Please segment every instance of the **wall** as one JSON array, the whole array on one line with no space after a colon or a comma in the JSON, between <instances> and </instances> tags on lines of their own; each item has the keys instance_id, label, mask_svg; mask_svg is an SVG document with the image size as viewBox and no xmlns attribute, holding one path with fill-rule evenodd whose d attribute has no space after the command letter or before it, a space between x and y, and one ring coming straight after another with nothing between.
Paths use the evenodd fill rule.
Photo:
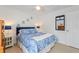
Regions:
<instances>
[{"instance_id":1,"label":"wall","mask_svg":"<svg viewBox=\"0 0 79 59\"><path fill-rule=\"evenodd\" d=\"M45 23L43 27L43 31L45 32L49 32L55 34L58 38L58 42L64 44L74 47L79 48L79 35L78 37L79 31L79 19L78 21L79 17L79 7L77 6L73 7L72 7L64 9L57 11L49 13L49 14L42 17L43 22ZM55 30L55 16L62 15L64 14L66 18L65 21L65 31L59 31Z\"/></svg>"}]
</instances>

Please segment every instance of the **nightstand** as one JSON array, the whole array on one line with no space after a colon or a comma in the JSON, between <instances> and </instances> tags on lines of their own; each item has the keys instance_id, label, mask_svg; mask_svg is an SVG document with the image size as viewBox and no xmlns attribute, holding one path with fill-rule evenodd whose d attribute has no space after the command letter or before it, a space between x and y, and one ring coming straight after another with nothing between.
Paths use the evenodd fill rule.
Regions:
<instances>
[{"instance_id":1,"label":"nightstand","mask_svg":"<svg viewBox=\"0 0 79 59\"><path fill-rule=\"evenodd\" d=\"M5 30L5 48L7 48L13 46L13 37L11 32L13 31L9 30Z\"/></svg>"}]
</instances>

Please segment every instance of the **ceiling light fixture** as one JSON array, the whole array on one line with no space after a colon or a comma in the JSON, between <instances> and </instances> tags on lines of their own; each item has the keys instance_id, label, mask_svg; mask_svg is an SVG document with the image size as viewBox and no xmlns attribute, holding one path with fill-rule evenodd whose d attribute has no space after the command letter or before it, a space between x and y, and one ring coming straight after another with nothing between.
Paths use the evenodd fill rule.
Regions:
<instances>
[{"instance_id":1,"label":"ceiling light fixture","mask_svg":"<svg viewBox=\"0 0 79 59\"><path fill-rule=\"evenodd\" d=\"M36 10L40 11L39 10L41 9L40 6L36 6Z\"/></svg>"}]
</instances>

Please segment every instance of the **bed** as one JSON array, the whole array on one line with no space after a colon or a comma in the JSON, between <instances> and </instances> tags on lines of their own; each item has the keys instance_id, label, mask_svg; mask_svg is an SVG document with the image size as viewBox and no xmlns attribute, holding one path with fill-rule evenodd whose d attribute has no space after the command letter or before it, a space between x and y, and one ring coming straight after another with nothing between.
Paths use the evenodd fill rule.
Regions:
<instances>
[{"instance_id":1,"label":"bed","mask_svg":"<svg viewBox=\"0 0 79 59\"><path fill-rule=\"evenodd\" d=\"M18 44L20 48L21 48L24 53L44 53L49 52L52 47L54 47L55 44L57 40L56 36L52 34L48 33L39 32L34 28L36 27L21 27L17 28Z\"/></svg>"}]
</instances>

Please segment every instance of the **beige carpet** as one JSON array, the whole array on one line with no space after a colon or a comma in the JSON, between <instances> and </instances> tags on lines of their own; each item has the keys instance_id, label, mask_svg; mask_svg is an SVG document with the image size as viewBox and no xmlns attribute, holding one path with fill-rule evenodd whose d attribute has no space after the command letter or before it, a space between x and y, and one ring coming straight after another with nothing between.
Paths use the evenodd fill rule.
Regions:
<instances>
[{"instance_id":1,"label":"beige carpet","mask_svg":"<svg viewBox=\"0 0 79 59\"><path fill-rule=\"evenodd\" d=\"M22 53L22 50L17 46L12 46L14 47L7 48L5 51L5 53Z\"/></svg>"},{"instance_id":2,"label":"beige carpet","mask_svg":"<svg viewBox=\"0 0 79 59\"><path fill-rule=\"evenodd\" d=\"M79 53L79 49L74 48L61 44L58 43L54 46L56 47L54 47L48 52L51 53ZM6 53L22 53L22 50L17 46L13 46L15 47L8 48L6 49Z\"/></svg>"},{"instance_id":3,"label":"beige carpet","mask_svg":"<svg viewBox=\"0 0 79 59\"><path fill-rule=\"evenodd\" d=\"M48 52L51 53L79 53L79 49L68 46L61 44L57 43L54 48L53 48Z\"/></svg>"}]
</instances>

